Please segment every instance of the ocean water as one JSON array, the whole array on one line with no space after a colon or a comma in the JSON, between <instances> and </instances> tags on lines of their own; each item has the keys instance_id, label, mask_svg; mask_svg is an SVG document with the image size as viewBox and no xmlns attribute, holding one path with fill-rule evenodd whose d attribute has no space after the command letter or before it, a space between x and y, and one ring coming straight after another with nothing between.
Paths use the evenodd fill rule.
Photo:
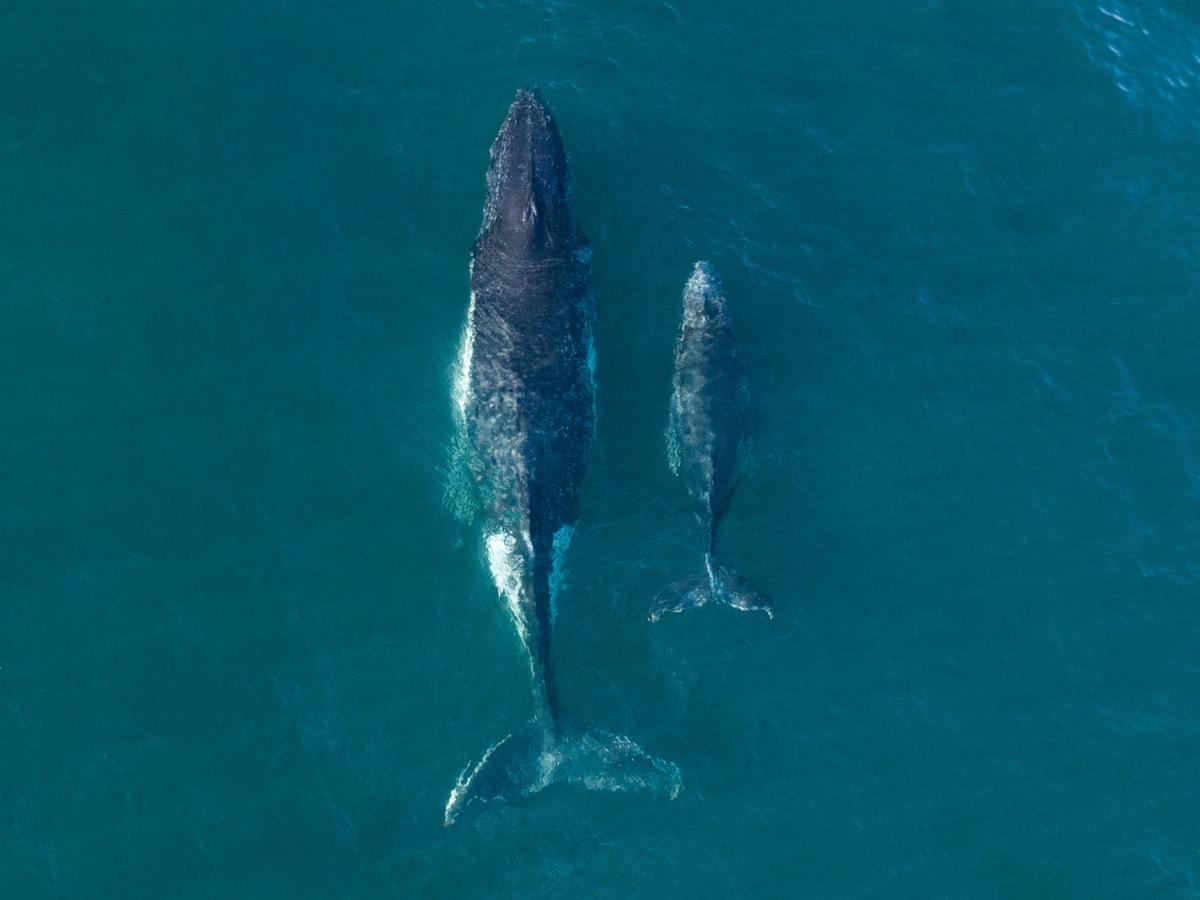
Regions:
<instances>
[{"instance_id":1,"label":"ocean water","mask_svg":"<svg viewBox=\"0 0 1200 900\"><path fill-rule=\"evenodd\" d=\"M1078 897L1200 896L1200 399L1200 7L1180 0L927 0L744 4L663 2L37 2L11 0L0 11L0 894L9 897ZM450 368L466 308L468 251L480 224L488 149L517 87L537 84L556 113L571 160L578 216L594 245L600 419L559 613L555 657L564 705L586 723L631 735L683 772L678 800L558 789L445 829L442 810L459 771L531 714L528 667L483 565L478 533L446 509ZM658 589L700 567L702 538L664 456L663 431L682 284L701 257L721 270L754 389L753 449L722 535L728 559L776 600L776 619L712 607L649 624L645 611Z\"/></svg>"}]
</instances>

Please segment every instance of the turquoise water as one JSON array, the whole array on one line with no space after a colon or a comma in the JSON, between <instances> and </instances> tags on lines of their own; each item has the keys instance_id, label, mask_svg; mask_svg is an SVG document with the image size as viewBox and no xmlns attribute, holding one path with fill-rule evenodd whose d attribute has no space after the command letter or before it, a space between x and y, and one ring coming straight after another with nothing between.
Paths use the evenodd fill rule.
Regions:
<instances>
[{"instance_id":1,"label":"turquoise water","mask_svg":"<svg viewBox=\"0 0 1200 900\"><path fill-rule=\"evenodd\" d=\"M8 3L0 13L0 385L0 884L8 897L425 896L1189 897L1200 894L1200 407L1196 399L1200 230L1200 9L1188 3L1115 2L695 3L140 3ZM681 768L685 789L677 801L560 789L446 830L441 812L458 772L531 713L527 663L481 563L478 536L445 508L449 370L467 304L467 252L479 226L488 148L517 87L535 83L556 112L573 167L578 214L595 248L601 417L557 623L556 656L563 703L586 723L628 734ZM729 560L775 598L776 620L711 607L649 625L645 610L658 589L701 565L701 537L662 443L682 283L699 257L721 270L755 391L753 454L722 533Z\"/></svg>"}]
</instances>

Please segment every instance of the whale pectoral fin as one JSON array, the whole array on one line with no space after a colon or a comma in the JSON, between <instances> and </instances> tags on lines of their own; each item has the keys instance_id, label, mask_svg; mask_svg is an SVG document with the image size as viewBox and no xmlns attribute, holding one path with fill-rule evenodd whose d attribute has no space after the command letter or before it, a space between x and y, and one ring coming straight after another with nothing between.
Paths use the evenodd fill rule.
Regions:
<instances>
[{"instance_id":1,"label":"whale pectoral fin","mask_svg":"<svg viewBox=\"0 0 1200 900\"><path fill-rule=\"evenodd\" d=\"M537 719L489 749L477 765L464 771L450 795L445 811L444 824L448 826L458 820L464 813L481 811L485 806L506 804L539 792L552 784L563 783L588 790L657 792L675 800L681 789L681 777L676 765L651 756L629 738L600 731L556 735Z\"/></svg>"},{"instance_id":2,"label":"whale pectoral fin","mask_svg":"<svg viewBox=\"0 0 1200 900\"><path fill-rule=\"evenodd\" d=\"M704 576L696 576L673 583L661 591L652 603L649 613L650 622L656 622L666 613L677 613L703 605L712 597L708 578Z\"/></svg>"}]
</instances>

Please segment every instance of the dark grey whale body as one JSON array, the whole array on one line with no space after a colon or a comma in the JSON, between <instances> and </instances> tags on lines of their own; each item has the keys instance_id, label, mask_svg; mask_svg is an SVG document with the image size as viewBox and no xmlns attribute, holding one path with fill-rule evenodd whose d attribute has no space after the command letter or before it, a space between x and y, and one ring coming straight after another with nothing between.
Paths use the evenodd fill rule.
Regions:
<instances>
[{"instance_id":1,"label":"dark grey whale body","mask_svg":"<svg viewBox=\"0 0 1200 900\"><path fill-rule=\"evenodd\" d=\"M672 470L682 477L693 500L695 514L706 530L705 573L673 584L659 594L650 609L650 620L657 621L665 612L679 612L714 600L742 610L762 610L773 618L772 600L752 588L717 558L717 534L729 506L735 483L740 443L745 437L750 399L749 385L731 325L727 300L716 272L708 262L697 262L684 290L682 320L676 350L672 392L666 434L668 459Z\"/></svg>"},{"instance_id":2,"label":"dark grey whale body","mask_svg":"<svg viewBox=\"0 0 1200 900\"><path fill-rule=\"evenodd\" d=\"M464 770L447 803L444 822L450 824L468 807L512 800L558 782L611 790L658 789L674 796L680 788L677 768L647 755L629 739L599 731L581 732L564 723L558 703L553 669L552 630L557 595L564 582L563 558L578 518L578 494L595 423L593 326L594 301L590 285L591 249L573 214L565 153L555 120L536 91L520 90L493 145L482 228L471 253L471 296L454 391L461 432L460 447L483 510L485 554L495 585L511 613L531 666L535 713L529 724L490 748L477 765Z\"/></svg>"}]
</instances>

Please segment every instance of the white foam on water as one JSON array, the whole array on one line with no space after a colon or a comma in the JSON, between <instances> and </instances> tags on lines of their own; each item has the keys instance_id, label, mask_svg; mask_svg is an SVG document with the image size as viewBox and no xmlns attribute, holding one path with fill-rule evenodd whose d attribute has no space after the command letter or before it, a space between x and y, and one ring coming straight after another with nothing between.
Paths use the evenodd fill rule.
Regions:
<instances>
[{"instance_id":1,"label":"white foam on water","mask_svg":"<svg viewBox=\"0 0 1200 900\"><path fill-rule=\"evenodd\" d=\"M469 464L471 450L467 424L468 411L471 401L472 358L475 334L474 326L475 294L471 291L466 319L456 355L449 372L451 406L457 432L451 440L443 499L445 505L458 520L465 522L470 521L476 511L476 492Z\"/></svg>"},{"instance_id":2,"label":"white foam on water","mask_svg":"<svg viewBox=\"0 0 1200 900\"><path fill-rule=\"evenodd\" d=\"M470 396L471 362L475 334L474 325L474 317L476 300L474 291L471 291L466 320L451 378L451 397L459 428L466 429L466 412Z\"/></svg>"},{"instance_id":3,"label":"white foam on water","mask_svg":"<svg viewBox=\"0 0 1200 900\"><path fill-rule=\"evenodd\" d=\"M667 459L670 469L674 474L679 475L682 460L682 449L683 441L681 431L682 425L683 405L678 384L671 396L667 427L665 431Z\"/></svg>"}]
</instances>

